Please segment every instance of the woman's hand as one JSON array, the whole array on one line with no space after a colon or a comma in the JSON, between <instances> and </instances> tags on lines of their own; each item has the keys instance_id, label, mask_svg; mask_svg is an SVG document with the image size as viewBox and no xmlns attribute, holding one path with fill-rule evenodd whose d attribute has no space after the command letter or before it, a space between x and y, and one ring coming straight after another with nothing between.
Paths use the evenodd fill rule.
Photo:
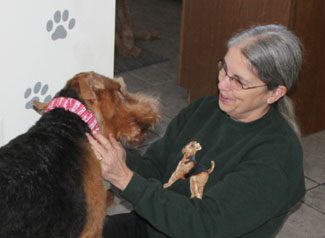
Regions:
<instances>
[{"instance_id":1,"label":"woman's hand","mask_svg":"<svg viewBox=\"0 0 325 238\"><path fill-rule=\"evenodd\" d=\"M94 135L87 134L87 137L91 145L94 152L99 160L100 160L102 172L103 177L110 182L120 190L124 190L130 181L133 175L133 173L127 166L125 162L126 154L125 150L121 144L114 138L110 133L108 139L104 137L100 132L96 132L92 134Z\"/></svg>"}]
</instances>

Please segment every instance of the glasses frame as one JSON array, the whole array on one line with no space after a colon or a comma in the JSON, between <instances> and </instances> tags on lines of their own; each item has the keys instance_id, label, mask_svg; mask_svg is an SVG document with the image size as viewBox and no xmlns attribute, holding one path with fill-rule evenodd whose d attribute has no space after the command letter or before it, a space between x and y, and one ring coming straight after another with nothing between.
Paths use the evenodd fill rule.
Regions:
<instances>
[{"instance_id":1,"label":"glasses frame","mask_svg":"<svg viewBox=\"0 0 325 238\"><path fill-rule=\"evenodd\" d=\"M258 88L262 87L266 87L268 85L266 84L254 86L245 87L240 81L237 77L231 76L229 75L227 70L227 66L224 59L219 59L217 62L218 74L218 78L221 71L222 70L224 70L225 74L230 80L231 81L236 82L240 85L242 90L246 90Z\"/></svg>"}]
</instances>

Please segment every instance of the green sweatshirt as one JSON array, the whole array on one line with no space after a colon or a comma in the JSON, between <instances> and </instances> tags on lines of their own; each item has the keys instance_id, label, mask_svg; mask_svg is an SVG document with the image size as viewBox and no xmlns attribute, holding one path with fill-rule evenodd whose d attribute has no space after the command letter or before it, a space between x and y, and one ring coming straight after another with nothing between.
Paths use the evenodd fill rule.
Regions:
<instances>
[{"instance_id":1,"label":"green sweatshirt","mask_svg":"<svg viewBox=\"0 0 325 238\"><path fill-rule=\"evenodd\" d=\"M301 199L305 191L302 161L303 154L300 141L279 112L273 107L261 118L253 122L245 123L235 121L219 109L217 97L206 97L196 101L183 110L169 125L164 136L150 146L143 156L133 151L127 151L127 164L135 173L126 189L122 192L122 196L132 203L136 212L151 224L148 229L150 237L196 237L209 238L254 237L258 238L273 237L283 222L288 210ZM190 197L189 179L179 180L166 190L161 185L167 182L182 157L181 149L192 140L198 141L203 148L195 155L199 164L209 168L211 159L215 161L215 168L208 180L202 200ZM167 235L161 235L157 230Z\"/></svg>"}]
</instances>

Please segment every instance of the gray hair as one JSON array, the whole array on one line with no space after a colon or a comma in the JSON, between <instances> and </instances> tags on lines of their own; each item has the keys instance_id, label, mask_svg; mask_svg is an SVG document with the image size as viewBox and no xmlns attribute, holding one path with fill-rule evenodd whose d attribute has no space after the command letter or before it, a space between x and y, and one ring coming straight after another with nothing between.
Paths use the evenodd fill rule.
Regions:
<instances>
[{"instance_id":1,"label":"gray hair","mask_svg":"<svg viewBox=\"0 0 325 238\"><path fill-rule=\"evenodd\" d=\"M263 26L256 26L235 35L228 42L228 48L236 46L240 46L242 54L247 58L252 67L252 69L267 86L270 91L280 85L285 86L289 91L297 81L302 62L302 46L296 35L283 26L279 25L265 25ZM277 107L280 112L289 123L296 133L300 135L299 127L296 121L293 103L289 97L285 95L277 103Z\"/></svg>"}]
</instances>

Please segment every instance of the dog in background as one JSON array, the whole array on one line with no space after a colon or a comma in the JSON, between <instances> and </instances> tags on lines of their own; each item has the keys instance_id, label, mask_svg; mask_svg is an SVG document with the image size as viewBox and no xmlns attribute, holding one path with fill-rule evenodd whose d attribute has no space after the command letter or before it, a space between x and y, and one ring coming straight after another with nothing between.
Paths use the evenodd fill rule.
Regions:
<instances>
[{"instance_id":1,"label":"dog in background","mask_svg":"<svg viewBox=\"0 0 325 238\"><path fill-rule=\"evenodd\" d=\"M48 103L34 102L34 108L43 115L26 133L18 136L0 149L0 237L13 238L29 238L42 237L50 238L79 237L86 238L101 237L102 229L106 211L106 191L102 177L100 165L87 140L85 133L90 133L94 130L99 130L106 136L111 132L117 139L133 145L140 143L148 129L158 121L157 100L148 96L128 93L122 80L113 80L93 72L79 73L68 81L65 87Z\"/></svg>"},{"instance_id":2,"label":"dog in background","mask_svg":"<svg viewBox=\"0 0 325 238\"><path fill-rule=\"evenodd\" d=\"M127 0L116 0L116 20L115 43L115 47L118 53L123 56L131 57L137 57L141 53L141 49L135 45L136 40L155 40L160 39L160 33L157 31L152 30L152 31L133 31L133 25L128 5Z\"/></svg>"},{"instance_id":3,"label":"dog in background","mask_svg":"<svg viewBox=\"0 0 325 238\"><path fill-rule=\"evenodd\" d=\"M203 195L205 184L207 183L209 176L213 171L215 166L215 162L211 160L211 168L207 169L201 165L198 164L195 158L197 152L202 149L201 145L197 141L192 141L186 145L182 150L183 156L167 183L163 185L164 188L168 188L179 179L186 180L184 179L190 178L190 182L191 198L195 197L201 199Z\"/></svg>"}]
</instances>

